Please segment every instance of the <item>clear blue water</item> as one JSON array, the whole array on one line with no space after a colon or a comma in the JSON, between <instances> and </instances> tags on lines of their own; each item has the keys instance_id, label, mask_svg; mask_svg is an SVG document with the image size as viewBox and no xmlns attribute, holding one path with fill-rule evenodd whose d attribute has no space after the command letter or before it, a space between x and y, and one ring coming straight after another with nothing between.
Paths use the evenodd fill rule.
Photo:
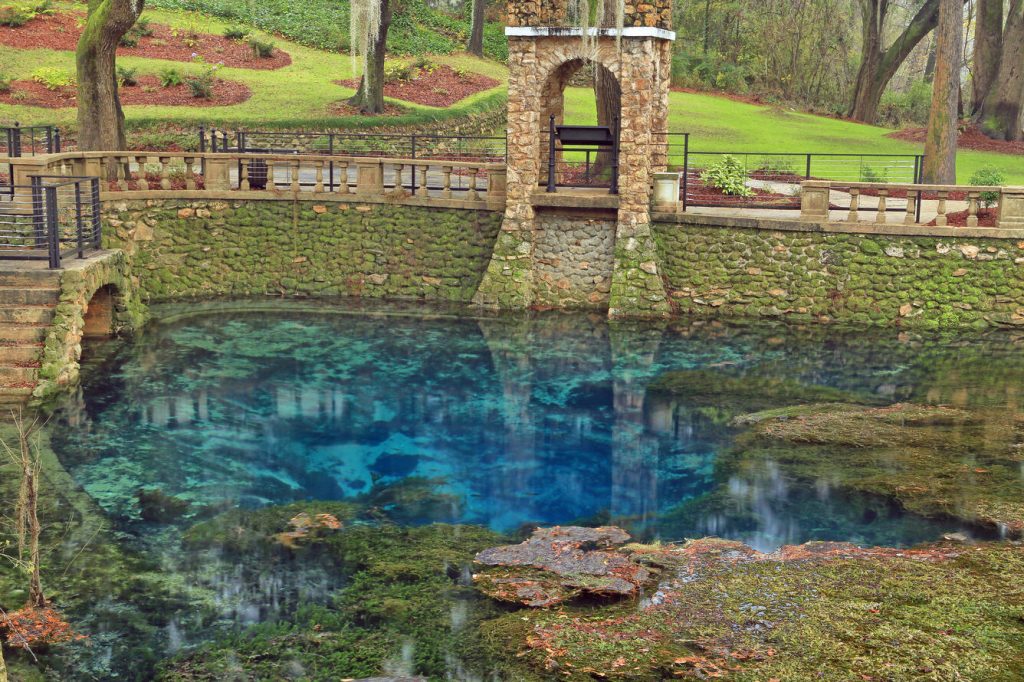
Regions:
<instances>
[{"instance_id":1,"label":"clear blue water","mask_svg":"<svg viewBox=\"0 0 1024 682\"><path fill-rule=\"evenodd\" d=\"M322 556L276 552L251 555L182 543L187 528L231 509L250 510L304 500L349 500L368 513L410 526L437 523L478 524L513 536L537 524L617 524L644 540L675 540L712 535L742 540L764 550L815 539L902 546L932 540L953 531L978 532L952 519L928 519L905 512L897 502L845 489L826 477L804 478L772 460L736 467L735 413L778 406L758 388L767 379L818 389L829 386L880 404L905 400L960 405L977 411L1001 435L1017 410L1017 388L1024 378L1020 336L1006 332L977 337L921 337L892 330L871 332L773 325L731 326L706 322L610 323L602 317L571 313L472 319L423 308L349 311L346 304L317 306L282 303L156 308L157 322L134 340L86 343L81 390L61 406L47 430L61 464L106 519L140 584L125 586L116 571L99 592L58 595L89 644L70 647L54 665L69 679L149 679L158 661L238 628L291 617L302 604L328 604L347 577ZM647 388L666 372L701 369L715 381L751 384L722 403L677 397ZM70 566L80 555L102 564L103 550L82 530L62 549ZM177 507L164 515L144 511L139 491L174 500Z\"/></svg>"}]
</instances>

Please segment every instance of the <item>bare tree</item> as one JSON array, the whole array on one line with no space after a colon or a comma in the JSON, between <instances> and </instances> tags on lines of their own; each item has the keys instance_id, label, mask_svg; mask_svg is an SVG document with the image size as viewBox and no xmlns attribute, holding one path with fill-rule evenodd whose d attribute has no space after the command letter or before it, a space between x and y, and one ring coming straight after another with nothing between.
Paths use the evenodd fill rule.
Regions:
<instances>
[{"instance_id":1,"label":"bare tree","mask_svg":"<svg viewBox=\"0 0 1024 682\"><path fill-rule=\"evenodd\" d=\"M352 2L353 28L359 30L368 30L367 35L352 36L353 49L362 53L364 68L361 83L356 93L349 101L351 105L368 114L382 114L384 110L384 73L387 37L392 19L395 0L359 0ZM360 43L363 49L359 50Z\"/></svg>"},{"instance_id":2,"label":"bare tree","mask_svg":"<svg viewBox=\"0 0 1024 682\"><path fill-rule=\"evenodd\" d=\"M1020 140L1024 138L1022 115L1024 111L1024 0L1013 0L1002 38L1002 51L998 69L990 87L975 117L982 130L991 138L1004 140Z\"/></svg>"},{"instance_id":3,"label":"bare tree","mask_svg":"<svg viewBox=\"0 0 1024 682\"><path fill-rule=\"evenodd\" d=\"M119 98L115 61L116 49L121 39L134 24L142 12L145 0L89 0L85 27L77 45L76 58L78 86L78 103L79 149L86 151L101 151L122 150L127 147L123 112Z\"/></svg>"},{"instance_id":4,"label":"bare tree","mask_svg":"<svg viewBox=\"0 0 1024 682\"><path fill-rule=\"evenodd\" d=\"M470 53L482 58L484 53L483 46L486 0L473 0L472 7L472 17L470 37L468 42L467 49Z\"/></svg>"},{"instance_id":5,"label":"bare tree","mask_svg":"<svg viewBox=\"0 0 1024 682\"><path fill-rule=\"evenodd\" d=\"M927 132L923 173L924 182L930 184L956 184L956 161L959 127L960 77L964 27L963 20L963 4L961 0L941 0L936 35L936 63L932 101Z\"/></svg>"},{"instance_id":6,"label":"bare tree","mask_svg":"<svg viewBox=\"0 0 1024 682\"><path fill-rule=\"evenodd\" d=\"M939 0L927 0L892 44L888 47L884 47L884 30L890 7L888 0L860 0L862 19L862 59L848 113L849 118L870 123L876 120L882 95L893 76L914 49L938 23Z\"/></svg>"},{"instance_id":7,"label":"bare tree","mask_svg":"<svg viewBox=\"0 0 1024 682\"><path fill-rule=\"evenodd\" d=\"M39 449L33 446L32 440L38 429L40 423L36 420L26 423L21 414L14 414L13 419L19 441L17 451L4 441L2 445L10 460L20 469L20 485L16 508L15 532L17 543L17 563L25 570L29 577L29 606L40 608L47 606L41 583L41 556L40 549L41 525L38 516L38 487L41 470L41 461Z\"/></svg>"}]
</instances>

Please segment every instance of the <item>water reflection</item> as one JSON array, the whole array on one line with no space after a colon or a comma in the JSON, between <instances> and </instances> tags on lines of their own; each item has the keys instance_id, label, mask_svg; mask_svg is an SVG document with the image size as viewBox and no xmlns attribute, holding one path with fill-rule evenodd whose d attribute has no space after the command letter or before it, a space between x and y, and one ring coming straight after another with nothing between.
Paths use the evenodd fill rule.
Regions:
<instances>
[{"instance_id":1,"label":"water reflection","mask_svg":"<svg viewBox=\"0 0 1024 682\"><path fill-rule=\"evenodd\" d=\"M83 390L63 408L54 442L66 467L91 496L126 529L139 525L138 489L148 488L190 503L190 516L234 506L252 507L308 499L361 499L403 509L407 522L466 522L506 532L528 524L608 522L626 526L642 537L672 539L710 534L741 539L763 549L818 538L905 545L959 529L959 524L908 516L892 503L833 488L827 479L799 480L771 461L736 471L723 470L721 456L732 444L729 410L648 391L649 382L669 371L702 369L728 380L766 377L870 395L884 401L916 399L970 406L984 414L987 439L1007 448L1016 438L1013 422L1022 370L1018 335L999 334L953 344L888 332L847 334L833 330L715 325L610 325L601 317L562 314L477 320L391 316L218 311L158 325L133 343L111 343L86 354ZM388 489L401 481L430 481L431 497L397 497Z\"/></svg>"}]
</instances>

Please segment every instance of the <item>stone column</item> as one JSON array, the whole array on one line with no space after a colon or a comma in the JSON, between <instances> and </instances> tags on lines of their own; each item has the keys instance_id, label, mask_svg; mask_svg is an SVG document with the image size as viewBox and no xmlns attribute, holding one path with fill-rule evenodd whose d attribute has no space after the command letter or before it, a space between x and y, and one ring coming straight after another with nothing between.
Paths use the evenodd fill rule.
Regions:
<instances>
[{"instance_id":1,"label":"stone column","mask_svg":"<svg viewBox=\"0 0 1024 682\"><path fill-rule=\"evenodd\" d=\"M652 158L652 173L665 172L668 168L668 159L669 101L671 82L672 54L672 42L663 39L657 43L658 56L657 67L654 84L654 112L651 127L653 137Z\"/></svg>"},{"instance_id":2,"label":"stone column","mask_svg":"<svg viewBox=\"0 0 1024 682\"><path fill-rule=\"evenodd\" d=\"M1003 187L1000 193L999 206L999 227L1006 229L1024 229L1024 186L1018 187Z\"/></svg>"},{"instance_id":3,"label":"stone column","mask_svg":"<svg viewBox=\"0 0 1024 682\"><path fill-rule=\"evenodd\" d=\"M656 246L650 222L650 208L652 184L652 123L656 117L655 96L651 86L652 64L657 64L660 58L659 39L643 38L622 40L619 78L622 91L622 104L620 142L619 210L609 315L613 317L624 316L668 316L670 308L659 271Z\"/></svg>"},{"instance_id":4,"label":"stone column","mask_svg":"<svg viewBox=\"0 0 1024 682\"><path fill-rule=\"evenodd\" d=\"M831 183L827 181L806 181L801 184L801 220L820 222L827 221L829 217L830 193Z\"/></svg>"},{"instance_id":5,"label":"stone column","mask_svg":"<svg viewBox=\"0 0 1024 682\"><path fill-rule=\"evenodd\" d=\"M531 39L509 38L508 167L505 217L494 247L491 260L473 301L480 306L502 309L526 309L533 303L533 281L534 213L532 195L539 182L539 139L541 103L540 90L542 84L537 83L537 42Z\"/></svg>"}]
</instances>

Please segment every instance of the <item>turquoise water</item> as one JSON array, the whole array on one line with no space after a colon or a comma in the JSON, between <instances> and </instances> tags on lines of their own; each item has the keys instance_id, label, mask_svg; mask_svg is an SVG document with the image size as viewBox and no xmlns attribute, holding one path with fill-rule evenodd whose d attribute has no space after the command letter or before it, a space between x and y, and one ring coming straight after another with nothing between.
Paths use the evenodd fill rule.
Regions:
<instances>
[{"instance_id":1,"label":"turquoise water","mask_svg":"<svg viewBox=\"0 0 1024 682\"><path fill-rule=\"evenodd\" d=\"M734 448L733 415L777 405L757 387L715 404L647 389L667 372L701 370L715 382L779 380L816 390L832 388L878 405L907 400L968 405L998 415L1016 409L1014 387L1024 369L1017 337L1008 333L974 338L922 338L890 330L871 333L761 325L749 327L702 323L610 324L601 317L573 314L466 319L435 311L393 309L348 313L332 307L233 307L157 308L158 322L135 340L94 343L85 348L81 391L61 407L50 426L52 445L65 469L111 523L121 547L175 584L160 590L204 589L216 595L201 615L184 599L174 607L138 603L122 595L115 604L79 606L74 615L94 636L92 649L77 652L77 665L138 671L227 629L274 620L306 603L326 603L345 578L325 559L256 561L225 550L182 546L182 531L232 509L252 510L307 500L348 501L401 525L469 523L511 536L540 524L616 524L643 540L674 541L709 535L738 539L764 550L815 539L906 546L954 532L985 533L953 519L926 519L904 511L897 502L796 475L771 462L750 470L723 466L723 456ZM154 629L136 626L132 617L151 622L156 608L169 610ZM127 663L144 648L149 663Z\"/></svg>"}]
</instances>

